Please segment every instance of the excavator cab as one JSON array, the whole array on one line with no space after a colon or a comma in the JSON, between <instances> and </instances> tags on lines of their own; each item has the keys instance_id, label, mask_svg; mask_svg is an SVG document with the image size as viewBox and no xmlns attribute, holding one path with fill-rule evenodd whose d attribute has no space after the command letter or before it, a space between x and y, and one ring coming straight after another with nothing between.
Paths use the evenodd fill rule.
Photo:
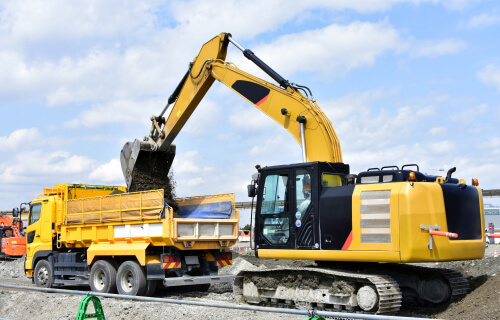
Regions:
<instances>
[{"instance_id":1,"label":"excavator cab","mask_svg":"<svg viewBox=\"0 0 500 320\"><path fill-rule=\"evenodd\" d=\"M346 185L345 177L349 172L349 166L343 163L311 162L279 166L267 167L260 169L256 187L257 202L255 228L255 242L257 249L313 249L319 247L321 227L316 222L319 217L320 198L327 188L342 186ZM346 225L337 225L337 233L340 237L344 233L350 233L350 228ZM248 190L252 190L251 184Z\"/></svg>"}]
</instances>

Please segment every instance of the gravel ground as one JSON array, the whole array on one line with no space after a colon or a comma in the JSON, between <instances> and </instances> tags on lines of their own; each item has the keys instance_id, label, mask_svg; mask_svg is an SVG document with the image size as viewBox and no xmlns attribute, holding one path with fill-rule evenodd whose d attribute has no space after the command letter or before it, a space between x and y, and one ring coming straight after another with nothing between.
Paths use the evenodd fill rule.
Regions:
<instances>
[{"instance_id":1,"label":"gravel ground","mask_svg":"<svg viewBox=\"0 0 500 320\"><path fill-rule=\"evenodd\" d=\"M406 308L397 315L429 318L452 319L498 319L498 306L500 302L500 268L500 257L496 258L492 256L496 249L500 254L500 246L490 246L487 250L483 259L471 261L430 264L437 267L452 268L460 271L470 279L472 292L459 301L436 308ZM161 303L130 301L107 298L101 298L103 309L107 319L166 319L175 318L204 319L261 319L265 318L280 319L304 319L305 316L216 308ZM49 294L6 289L0 288L0 318L11 319L75 319L82 296L62 294ZM202 293L183 288L172 290L163 289L156 292L156 297L202 301L215 302L221 305L237 303L232 292L231 284L221 285L213 285L208 292ZM233 265L221 269L221 273L235 274L244 269L258 269L282 266L291 266L298 267L310 265L311 261L262 260L235 253ZM31 281L24 276L23 259L12 261L0 261L0 282L6 284L32 286ZM89 287L79 287L78 290L89 290ZM94 311L90 307L89 312Z\"/></svg>"}]
</instances>

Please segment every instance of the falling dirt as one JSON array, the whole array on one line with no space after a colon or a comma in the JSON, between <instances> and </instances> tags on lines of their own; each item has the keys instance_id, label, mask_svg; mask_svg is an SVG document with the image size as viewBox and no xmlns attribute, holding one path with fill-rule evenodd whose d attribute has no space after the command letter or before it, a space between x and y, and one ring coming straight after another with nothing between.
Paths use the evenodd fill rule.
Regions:
<instances>
[{"instance_id":1,"label":"falling dirt","mask_svg":"<svg viewBox=\"0 0 500 320\"><path fill-rule=\"evenodd\" d=\"M165 201L172 207L175 213L179 213L179 208L177 203L175 200L176 197L175 190L176 185L173 172L169 172L175 155L175 148L172 152L165 152L155 151L157 152L140 151L132 173L132 181L130 186L128 192L133 192L157 189L163 189Z\"/></svg>"}]
</instances>

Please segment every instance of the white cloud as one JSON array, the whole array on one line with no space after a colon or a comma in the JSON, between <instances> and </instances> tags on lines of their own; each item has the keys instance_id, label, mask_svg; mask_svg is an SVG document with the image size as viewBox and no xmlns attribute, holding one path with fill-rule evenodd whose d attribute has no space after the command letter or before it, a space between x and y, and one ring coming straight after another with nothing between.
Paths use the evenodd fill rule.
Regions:
<instances>
[{"instance_id":1,"label":"white cloud","mask_svg":"<svg viewBox=\"0 0 500 320\"><path fill-rule=\"evenodd\" d=\"M461 51L466 47L466 43L464 41L453 39L445 39L447 40L433 41L427 41L416 45L416 49L412 50L411 55L418 57L435 57L443 55L453 54L457 53Z\"/></svg>"},{"instance_id":2,"label":"white cloud","mask_svg":"<svg viewBox=\"0 0 500 320\"><path fill-rule=\"evenodd\" d=\"M440 135L444 134L447 130L446 127L442 126L438 126L440 127L434 127L429 130L429 133L432 135Z\"/></svg>"},{"instance_id":3,"label":"white cloud","mask_svg":"<svg viewBox=\"0 0 500 320\"><path fill-rule=\"evenodd\" d=\"M474 16L469 20L468 25L469 27L474 28L485 27L500 24L500 15L495 15L488 13L483 13L478 15Z\"/></svg>"},{"instance_id":4,"label":"white cloud","mask_svg":"<svg viewBox=\"0 0 500 320\"><path fill-rule=\"evenodd\" d=\"M138 123L151 124L150 116L154 114L159 114L163 108L160 100L156 99L151 99L142 101L130 100L123 100L111 101L105 104L94 104L88 109L83 111L75 118L64 123L64 126L69 128L88 127L96 127L111 123L125 124ZM143 131L145 135L149 132L149 127Z\"/></svg>"},{"instance_id":5,"label":"white cloud","mask_svg":"<svg viewBox=\"0 0 500 320\"><path fill-rule=\"evenodd\" d=\"M94 160L84 156L73 155L64 151L44 152L40 150L34 150L20 153L15 155L9 163L3 165L2 171L0 174L0 182L5 183L24 183L43 180L45 178L50 177L50 181L54 181L57 179L74 179L79 180L71 182L81 182L89 171L93 169L98 163ZM57 181L53 183L61 183L65 181Z\"/></svg>"},{"instance_id":6,"label":"white cloud","mask_svg":"<svg viewBox=\"0 0 500 320\"><path fill-rule=\"evenodd\" d=\"M221 114L223 114L220 105L215 102L209 98L204 98L200 103L187 122L181 132L183 134L188 134L194 136L201 136L205 135L207 130L211 128L216 127L221 121Z\"/></svg>"},{"instance_id":7,"label":"white cloud","mask_svg":"<svg viewBox=\"0 0 500 320\"><path fill-rule=\"evenodd\" d=\"M0 137L0 153L5 152L11 152L15 151L24 150L28 147L35 145L40 142L40 134L37 128L23 129L14 130L9 136Z\"/></svg>"},{"instance_id":8,"label":"white cloud","mask_svg":"<svg viewBox=\"0 0 500 320\"><path fill-rule=\"evenodd\" d=\"M229 117L229 122L231 126L238 130L246 131L251 130L257 130L271 127L277 125L274 121L261 111L254 108L245 108L240 106L235 108L231 113Z\"/></svg>"},{"instance_id":9,"label":"white cloud","mask_svg":"<svg viewBox=\"0 0 500 320\"><path fill-rule=\"evenodd\" d=\"M257 139L252 139L257 142L248 150L248 154L250 157L259 161L266 159L265 165L273 165L293 163L301 162L301 146L291 137L289 133L283 130L273 130L269 132L269 134L262 135L267 138L260 137ZM285 163L282 163L284 155L287 155Z\"/></svg>"},{"instance_id":10,"label":"white cloud","mask_svg":"<svg viewBox=\"0 0 500 320\"><path fill-rule=\"evenodd\" d=\"M464 9L473 5L481 2L485 0L441 0L440 3L446 8L452 10L464 10Z\"/></svg>"},{"instance_id":11,"label":"white cloud","mask_svg":"<svg viewBox=\"0 0 500 320\"><path fill-rule=\"evenodd\" d=\"M428 143L428 147L433 153L438 154L445 154L450 152L454 149L455 145L455 143L448 141L441 141L437 142L432 142Z\"/></svg>"},{"instance_id":12,"label":"white cloud","mask_svg":"<svg viewBox=\"0 0 500 320\"><path fill-rule=\"evenodd\" d=\"M480 116L484 114L488 111L488 105L486 104L481 104L476 106L464 109L460 112L453 114L450 118L455 121L458 121L464 124L468 124L473 122Z\"/></svg>"},{"instance_id":13,"label":"white cloud","mask_svg":"<svg viewBox=\"0 0 500 320\"><path fill-rule=\"evenodd\" d=\"M289 75L297 71L316 72L331 76L342 74L352 69L372 65L377 57L388 51L396 51L402 49L401 41L398 31L384 22L373 23L356 21L346 25L333 24L321 29L309 30L299 33L287 34L278 38L271 43L258 46L253 51L276 70L285 75ZM245 69L250 69L251 64L241 57L239 63Z\"/></svg>"},{"instance_id":14,"label":"white cloud","mask_svg":"<svg viewBox=\"0 0 500 320\"><path fill-rule=\"evenodd\" d=\"M409 139L408 143L415 140L415 133L422 130L422 123L426 123L425 119L431 119L435 114L434 105L424 106L417 105L394 108L384 108L378 109L374 106L380 103L377 101L393 97L399 92L399 89L385 90L380 89L364 92L358 92L349 94L320 104L328 117L332 121L334 128L338 135L343 149L352 151L357 150L382 150L393 146L395 140L400 140Z\"/></svg>"},{"instance_id":15,"label":"white cloud","mask_svg":"<svg viewBox=\"0 0 500 320\"><path fill-rule=\"evenodd\" d=\"M134 1L120 1L114 0L102 2L98 1L81 1L77 3L69 3L62 1L47 1L36 0L23 2L13 1L3 2L0 16L3 27L0 31L9 35L18 42L17 44L40 41L45 38L64 42L85 39L89 37L107 39L130 34L138 35L143 33L151 28L157 21L153 10L158 6L155 2L141 3Z\"/></svg>"},{"instance_id":16,"label":"white cloud","mask_svg":"<svg viewBox=\"0 0 500 320\"><path fill-rule=\"evenodd\" d=\"M384 11L389 9L397 4L406 2L417 4L423 1L417 0L379 0L365 1L361 0L315 1L293 1L279 0L275 1L257 0L249 2L241 1L225 1L223 10L209 2L201 0L193 1L177 1L173 3L171 8L175 17L179 24L176 29L183 34L188 34L199 41L206 40L203 36L210 34L214 35L223 31L232 33L238 39L251 39L256 36L267 31L274 31L281 25L288 21L299 19L314 10L319 9L332 12L351 10L364 13Z\"/></svg>"},{"instance_id":17,"label":"white cloud","mask_svg":"<svg viewBox=\"0 0 500 320\"><path fill-rule=\"evenodd\" d=\"M485 141L480 143L479 146L479 148L483 149L487 149L487 152L492 153L490 154L496 155L500 154L500 137L494 136L495 137L491 137Z\"/></svg>"},{"instance_id":18,"label":"white cloud","mask_svg":"<svg viewBox=\"0 0 500 320\"><path fill-rule=\"evenodd\" d=\"M200 158L197 150L192 150L181 154L177 154L172 165L172 170L177 174L195 173L199 173L202 169L199 165L200 161L199 160Z\"/></svg>"},{"instance_id":19,"label":"white cloud","mask_svg":"<svg viewBox=\"0 0 500 320\"><path fill-rule=\"evenodd\" d=\"M120 159L112 159L108 162L100 165L93 170L89 175L89 179L91 183L98 184L107 184L111 183L116 184L116 183L124 185L124 177L121 168Z\"/></svg>"},{"instance_id":20,"label":"white cloud","mask_svg":"<svg viewBox=\"0 0 500 320\"><path fill-rule=\"evenodd\" d=\"M487 85L496 87L497 91L500 92L500 66L495 64L490 64L480 71L477 75L481 82L482 82Z\"/></svg>"}]
</instances>

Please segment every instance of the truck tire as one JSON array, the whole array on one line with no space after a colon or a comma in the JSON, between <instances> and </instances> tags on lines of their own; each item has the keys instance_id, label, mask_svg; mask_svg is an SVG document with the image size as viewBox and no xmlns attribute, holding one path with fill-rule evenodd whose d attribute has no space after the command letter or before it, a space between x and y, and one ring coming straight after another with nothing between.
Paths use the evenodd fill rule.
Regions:
<instances>
[{"instance_id":1,"label":"truck tire","mask_svg":"<svg viewBox=\"0 0 500 320\"><path fill-rule=\"evenodd\" d=\"M149 297L154 296L159 280L147 280L147 286L144 295Z\"/></svg>"},{"instance_id":2,"label":"truck tire","mask_svg":"<svg viewBox=\"0 0 500 320\"><path fill-rule=\"evenodd\" d=\"M48 261L44 259L37 261L34 272L34 277L35 283L37 287L48 288L52 287L53 283L53 280L52 269Z\"/></svg>"},{"instance_id":3,"label":"truck tire","mask_svg":"<svg viewBox=\"0 0 500 320\"><path fill-rule=\"evenodd\" d=\"M114 264L108 261L104 260L100 260L93 264L91 269L89 282L92 291L96 292L105 293L116 293L116 276L117 272Z\"/></svg>"},{"instance_id":4,"label":"truck tire","mask_svg":"<svg viewBox=\"0 0 500 320\"><path fill-rule=\"evenodd\" d=\"M143 269L137 262L133 261L126 261L122 263L117 272L116 279L116 283L119 294L126 295L139 296L143 295L146 291L147 283L145 274Z\"/></svg>"}]
</instances>

